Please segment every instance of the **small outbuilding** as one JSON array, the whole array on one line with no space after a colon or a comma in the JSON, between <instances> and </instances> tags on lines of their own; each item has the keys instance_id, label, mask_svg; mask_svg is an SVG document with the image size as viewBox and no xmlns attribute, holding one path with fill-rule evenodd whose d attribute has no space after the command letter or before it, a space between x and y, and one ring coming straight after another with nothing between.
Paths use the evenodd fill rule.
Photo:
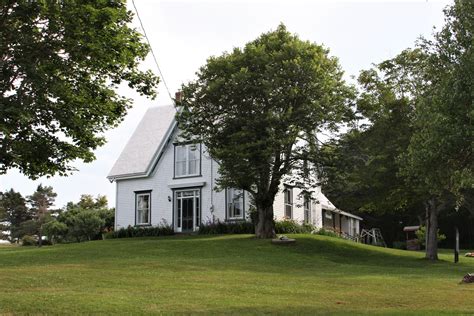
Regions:
<instances>
[{"instance_id":1,"label":"small outbuilding","mask_svg":"<svg viewBox=\"0 0 474 316\"><path fill-rule=\"evenodd\" d=\"M403 230L406 234L406 244L407 250L420 250L420 243L418 239L417 240L416 231L418 231L420 227L421 226L407 226L403 228Z\"/></svg>"}]
</instances>

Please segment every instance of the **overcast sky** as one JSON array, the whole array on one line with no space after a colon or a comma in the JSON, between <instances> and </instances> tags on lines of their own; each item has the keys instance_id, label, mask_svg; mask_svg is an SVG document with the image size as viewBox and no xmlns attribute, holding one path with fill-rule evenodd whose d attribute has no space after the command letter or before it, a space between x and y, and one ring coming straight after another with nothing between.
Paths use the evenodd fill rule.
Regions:
<instances>
[{"instance_id":1,"label":"overcast sky","mask_svg":"<svg viewBox=\"0 0 474 316\"><path fill-rule=\"evenodd\" d=\"M452 2L439 0L399 1L289 1L259 0L247 1L175 1L134 0L172 96L182 83L192 80L197 69L212 55L218 55L235 47L240 47L267 31L274 30L282 21L290 32L298 34L301 39L324 45L330 49L331 54L338 57L348 80L373 64L392 57L405 48L412 47L419 36L429 37L435 25L438 29L443 23L443 8ZM77 201L81 194L106 195L112 207L115 203L115 185L108 182L106 176L148 107L172 104L162 81L159 87L159 97L152 101L124 89L120 93L134 99L134 106L119 127L106 133L107 144L95 152L97 160L91 164L75 163L78 171L68 177L42 178L33 182L21 174L15 169L0 177L0 191L13 188L25 195L32 194L38 184L51 185L58 194L55 206L62 207L69 201ZM150 55L143 65L158 73ZM137 18L132 25L141 30ZM129 8L133 10L130 0Z\"/></svg>"}]
</instances>

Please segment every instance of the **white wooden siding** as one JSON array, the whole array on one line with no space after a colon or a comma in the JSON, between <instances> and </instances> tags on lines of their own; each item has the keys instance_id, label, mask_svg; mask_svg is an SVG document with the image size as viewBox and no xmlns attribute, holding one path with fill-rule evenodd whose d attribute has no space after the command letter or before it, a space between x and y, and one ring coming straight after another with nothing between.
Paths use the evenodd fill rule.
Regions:
<instances>
[{"instance_id":1,"label":"white wooden siding","mask_svg":"<svg viewBox=\"0 0 474 316\"><path fill-rule=\"evenodd\" d=\"M206 183L201 188L201 221L204 223L215 220L226 221L226 204L225 191L215 192L215 180L218 176L218 164L210 159L205 147L201 147L201 176L185 178L174 179L174 146L173 141L169 141L152 174L148 177L130 179L116 180L116 220L115 225L117 229L135 225L135 191L151 190L151 225L155 226L165 223L171 225L173 221L173 190L170 186L174 187L178 185L185 187L190 187L197 183ZM304 220L304 209L303 196L300 196L301 190L293 187L293 219L301 224ZM282 186L280 192L276 195L274 203L274 215L276 220L282 220L284 216L284 195ZM311 218L312 224L318 228L322 227L322 205L316 201L312 201ZM250 197L248 192L245 196L245 213L247 220L250 204ZM357 220L357 232L359 229L359 221ZM176 132L172 138L176 137Z\"/></svg>"}]
</instances>

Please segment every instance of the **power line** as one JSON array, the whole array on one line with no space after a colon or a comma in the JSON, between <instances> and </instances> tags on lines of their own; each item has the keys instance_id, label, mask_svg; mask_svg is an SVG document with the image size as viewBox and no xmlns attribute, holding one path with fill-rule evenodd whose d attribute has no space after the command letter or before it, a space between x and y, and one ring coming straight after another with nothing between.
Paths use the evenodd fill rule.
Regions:
<instances>
[{"instance_id":1,"label":"power line","mask_svg":"<svg viewBox=\"0 0 474 316\"><path fill-rule=\"evenodd\" d=\"M158 70L168 94L170 98L174 104L173 99L162 72L159 65L155 54L152 47L141 19L137 8L135 4L134 0L132 0L132 3L136 13L144 35L147 41L150 48L151 53Z\"/></svg>"}]
</instances>

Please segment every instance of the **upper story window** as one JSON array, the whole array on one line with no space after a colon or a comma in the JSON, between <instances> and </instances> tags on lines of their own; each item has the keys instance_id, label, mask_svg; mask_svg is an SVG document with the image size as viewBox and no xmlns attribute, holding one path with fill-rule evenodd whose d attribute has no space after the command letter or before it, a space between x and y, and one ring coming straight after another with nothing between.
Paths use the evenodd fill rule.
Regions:
<instances>
[{"instance_id":1,"label":"upper story window","mask_svg":"<svg viewBox=\"0 0 474 316\"><path fill-rule=\"evenodd\" d=\"M228 219L243 219L244 217L244 191L239 189L229 188L227 190L227 215Z\"/></svg>"},{"instance_id":2,"label":"upper story window","mask_svg":"<svg viewBox=\"0 0 474 316\"><path fill-rule=\"evenodd\" d=\"M284 191L284 216L289 219L293 218L292 217L293 209L293 188L287 187L286 187Z\"/></svg>"},{"instance_id":3,"label":"upper story window","mask_svg":"<svg viewBox=\"0 0 474 316\"><path fill-rule=\"evenodd\" d=\"M200 144L188 144L184 145L175 145L175 177L196 176L200 175L201 157L201 148Z\"/></svg>"},{"instance_id":4,"label":"upper story window","mask_svg":"<svg viewBox=\"0 0 474 316\"><path fill-rule=\"evenodd\" d=\"M136 225L150 225L151 223L151 193L152 192L149 191L145 192L137 192L136 195L136 202L135 211Z\"/></svg>"}]
</instances>

